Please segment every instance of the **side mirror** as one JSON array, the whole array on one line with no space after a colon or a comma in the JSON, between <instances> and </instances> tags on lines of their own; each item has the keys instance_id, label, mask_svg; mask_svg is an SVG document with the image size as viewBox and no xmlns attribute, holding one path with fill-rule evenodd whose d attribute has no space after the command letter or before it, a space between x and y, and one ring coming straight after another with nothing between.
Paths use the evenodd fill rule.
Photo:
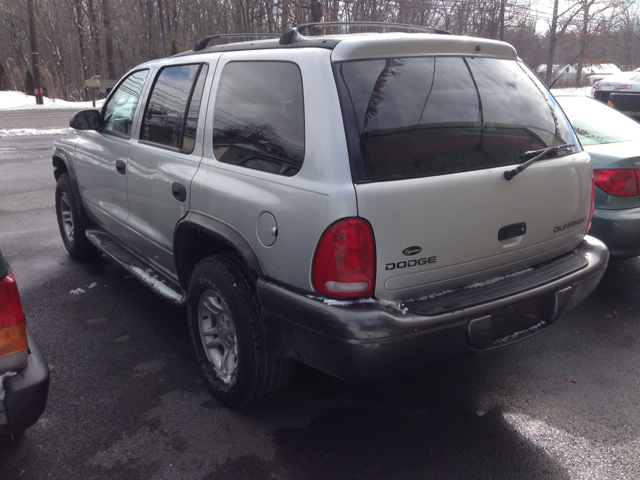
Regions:
<instances>
[{"instance_id":1,"label":"side mirror","mask_svg":"<svg viewBox=\"0 0 640 480\"><path fill-rule=\"evenodd\" d=\"M70 127L79 130L95 130L99 129L100 125L100 112L97 110L84 110L76 113L72 116L69 122Z\"/></svg>"}]
</instances>

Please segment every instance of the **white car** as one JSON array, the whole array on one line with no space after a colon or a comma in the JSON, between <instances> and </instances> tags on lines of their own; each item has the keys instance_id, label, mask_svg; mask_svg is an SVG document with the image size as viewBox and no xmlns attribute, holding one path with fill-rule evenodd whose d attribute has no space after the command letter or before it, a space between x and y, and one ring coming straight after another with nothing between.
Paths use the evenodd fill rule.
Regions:
<instances>
[{"instance_id":1,"label":"white car","mask_svg":"<svg viewBox=\"0 0 640 480\"><path fill-rule=\"evenodd\" d=\"M608 101L610 93L640 93L640 71L635 71L631 72L621 72L607 77L594 83L591 90L591 97L595 98L605 103Z\"/></svg>"}]
</instances>

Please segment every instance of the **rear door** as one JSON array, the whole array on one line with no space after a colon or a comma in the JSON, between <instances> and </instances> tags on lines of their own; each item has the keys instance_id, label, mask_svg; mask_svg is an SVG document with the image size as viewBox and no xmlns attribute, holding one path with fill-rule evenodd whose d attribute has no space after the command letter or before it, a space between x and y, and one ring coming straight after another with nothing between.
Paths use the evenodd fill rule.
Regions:
<instances>
[{"instance_id":1,"label":"rear door","mask_svg":"<svg viewBox=\"0 0 640 480\"><path fill-rule=\"evenodd\" d=\"M591 195L591 167L566 119L553 99L526 67L512 60L453 56L435 57L392 58L346 62L335 67L343 101L350 98L345 113L359 215L372 223L376 244L377 262L376 296L389 299L413 297L496 277L552 258L573 249L585 235ZM529 152L563 144L574 144L540 160L509 181L503 174L532 156Z\"/></svg>"},{"instance_id":2,"label":"rear door","mask_svg":"<svg viewBox=\"0 0 640 480\"><path fill-rule=\"evenodd\" d=\"M190 186L202 158L202 129L197 126L204 123L204 115L199 115L207 109L202 100L210 67L208 63L198 62L161 67L156 74L141 121L139 140L132 144L128 172L128 190L129 214L127 225L132 247L157 267L171 275L176 271L173 256L173 237L176 224L189 208Z\"/></svg>"}]
</instances>

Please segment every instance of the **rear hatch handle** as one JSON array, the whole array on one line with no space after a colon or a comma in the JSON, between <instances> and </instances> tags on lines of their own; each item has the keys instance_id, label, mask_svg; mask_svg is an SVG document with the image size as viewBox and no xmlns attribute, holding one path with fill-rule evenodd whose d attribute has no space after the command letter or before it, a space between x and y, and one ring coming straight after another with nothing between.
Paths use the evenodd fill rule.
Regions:
<instances>
[{"instance_id":1,"label":"rear hatch handle","mask_svg":"<svg viewBox=\"0 0 640 480\"><path fill-rule=\"evenodd\" d=\"M504 176L506 180L510 180L519 173L523 171L533 163L540 159L547 154L556 152L560 150L569 148L574 147L575 144L562 144L564 145L552 146L544 149L525 152L520 158L531 158L527 161L526 161L513 170L509 170L504 172ZM533 156L533 158L529 157Z\"/></svg>"}]
</instances>

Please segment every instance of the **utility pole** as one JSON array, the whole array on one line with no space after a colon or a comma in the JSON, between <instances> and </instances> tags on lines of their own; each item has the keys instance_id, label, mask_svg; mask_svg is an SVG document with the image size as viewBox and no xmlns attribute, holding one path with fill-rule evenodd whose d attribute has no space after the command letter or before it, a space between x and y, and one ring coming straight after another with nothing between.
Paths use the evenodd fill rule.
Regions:
<instances>
[{"instance_id":1,"label":"utility pole","mask_svg":"<svg viewBox=\"0 0 640 480\"><path fill-rule=\"evenodd\" d=\"M500 41L504 41L504 30L505 24L504 26L505 6L506 0L501 0L499 18L500 29L499 38Z\"/></svg>"},{"instance_id":2,"label":"utility pole","mask_svg":"<svg viewBox=\"0 0 640 480\"><path fill-rule=\"evenodd\" d=\"M31 52L31 60L33 73L35 96L37 105L44 105L39 70L39 62L36 33L35 24L35 18L33 4L33 0L27 0L29 22L29 28Z\"/></svg>"}]
</instances>

